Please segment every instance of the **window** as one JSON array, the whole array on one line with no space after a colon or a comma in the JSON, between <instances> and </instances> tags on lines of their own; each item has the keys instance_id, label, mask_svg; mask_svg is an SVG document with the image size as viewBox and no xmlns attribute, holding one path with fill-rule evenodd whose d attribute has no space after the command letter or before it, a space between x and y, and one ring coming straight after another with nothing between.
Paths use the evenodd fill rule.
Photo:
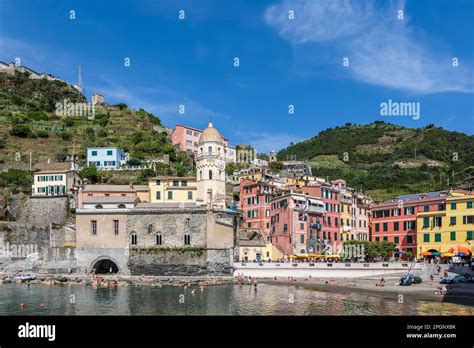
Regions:
<instances>
[{"instance_id":1,"label":"window","mask_svg":"<svg viewBox=\"0 0 474 348\"><path fill-rule=\"evenodd\" d=\"M208 154L211 155L212 153L212 148L210 145L208 148Z\"/></svg>"},{"instance_id":2,"label":"window","mask_svg":"<svg viewBox=\"0 0 474 348\"><path fill-rule=\"evenodd\" d=\"M156 180L156 185L159 186L161 185L161 180Z\"/></svg>"},{"instance_id":3,"label":"window","mask_svg":"<svg viewBox=\"0 0 474 348\"><path fill-rule=\"evenodd\" d=\"M451 241L455 241L456 239L456 232L454 231L452 232L450 232L450 239Z\"/></svg>"},{"instance_id":4,"label":"window","mask_svg":"<svg viewBox=\"0 0 474 348\"><path fill-rule=\"evenodd\" d=\"M450 225L456 225L456 217L450 217Z\"/></svg>"},{"instance_id":5,"label":"window","mask_svg":"<svg viewBox=\"0 0 474 348\"><path fill-rule=\"evenodd\" d=\"M430 235L428 234L423 234L423 242L430 242Z\"/></svg>"},{"instance_id":6,"label":"window","mask_svg":"<svg viewBox=\"0 0 474 348\"><path fill-rule=\"evenodd\" d=\"M398 231L399 229L399 222L394 222L394 231Z\"/></svg>"},{"instance_id":7,"label":"window","mask_svg":"<svg viewBox=\"0 0 474 348\"><path fill-rule=\"evenodd\" d=\"M377 243L378 242L380 241L380 237L376 237L375 239Z\"/></svg>"},{"instance_id":8,"label":"window","mask_svg":"<svg viewBox=\"0 0 474 348\"><path fill-rule=\"evenodd\" d=\"M434 222L434 226L437 227L441 227L442 225L442 218L440 217L434 217L433 222Z\"/></svg>"},{"instance_id":9,"label":"window","mask_svg":"<svg viewBox=\"0 0 474 348\"><path fill-rule=\"evenodd\" d=\"M387 231L388 229L388 223L383 223L383 231Z\"/></svg>"},{"instance_id":10,"label":"window","mask_svg":"<svg viewBox=\"0 0 474 348\"><path fill-rule=\"evenodd\" d=\"M123 209L127 207L123 204L119 204L118 207L119 209Z\"/></svg>"},{"instance_id":11,"label":"window","mask_svg":"<svg viewBox=\"0 0 474 348\"><path fill-rule=\"evenodd\" d=\"M103 206L99 204L94 207L97 209L102 209L103 207Z\"/></svg>"},{"instance_id":12,"label":"window","mask_svg":"<svg viewBox=\"0 0 474 348\"><path fill-rule=\"evenodd\" d=\"M304 230L304 223L300 223L300 230Z\"/></svg>"},{"instance_id":13,"label":"window","mask_svg":"<svg viewBox=\"0 0 474 348\"><path fill-rule=\"evenodd\" d=\"M429 205L425 205L424 208L424 212L429 212Z\"/></svg>"},{"instance_id":14,"label":"window","mask_svg":"<svg viewBox=\"0 0 474 348\"><path fill-rule=\"evenodd\" d=\"M91 151L91 156L97 156L97 151Z\"/></svg>"},{"instance_id":15,"label":"window","mask_svg":"<svg viewBox=\"0 0 474 348\"><path fill-rule=\"evenodd\" d=\"M175 180L173 182L173 186L175 187L179 186L179 181Z\"/></svg>"},{"instance_id":16,"label":"window","mask_svg":"<svg viewBox=\"0 0 474 348\"><path fill-rule=\"evenodd\" d=\"M133 245L137 245L137 237L136 233L133 232L131 235L131 244Z\"/></svg>"},{"instance_id":17,"label":"window","mask_svg":"<svg viewBox=\"0 0 474 348\"><path fill-rule=\"evenodd\" d=\"M375 224L375 232L379 232L380 230L380 225L379 224Z\"/></svg>"},{"instance_id":18,"label":"window","mask_svg":"<svg viewBox=\"0 0 474 348\"><path fill-rule=\"evenodd\" d=\"M172 200L173 198L173 192L172 191L168 191L168 200Z\"/></svg>"},{"instance_id":19,"label":"window","mask_svg":"<svg viewBox=\"0 0 474 348\"><path fill-rule=\"evenodd\" d=\"M407 244L412 244L413 242L413 236L407 236Z\"/></svg>"},{"instance_id":20,"label":"window","mask_svg":"<svg viewBox=\"0 0 474 348\"><path fill-rule=\"evenodd\" d=\"M435 242L441 242L441 233L436 233L435 236Z\"/></svg>"},{"instance_id":21,"label":"window","mask_svg":"<svg viewBox=\"0 0 474 348\"><path fill-rule=\"evenodd\" d=\"M395 244L399 244L399 237L397 236L394 237L394 242Z\"/></svg>"},{"instance_id":22,"label":"window","mask_svg":"<svg viewBox=\"0 0 474 348\"><path fill-rule=\"evenodd\" d=\"M474 224L474 216L463 216L463 224Z\"/></svg>"},{"instance_id":23,"label":"window","mask_svg":"<svg viewBox=\"0 0 474 348\"><path fill-rule=\"evenodd\" d=\"M113 155L113 151L111 150L107 150L107 156L112 156Z\"/></svg>"},{"instance_id":24,"label":"window","mask_svg":"<svg viewBox=\"0 0 474 348\"><path fill-rule=\"evenodd\" d=\"M305 236L303 235L301 235L300 238L300 242L303 243L304 243Z\"/></svg>"},{"instance_id":25,"label":"window","mask_svg":"<svg viewBox=\"0 0 474 348\"><path fill-rule=\"evenodd\" d=\"M117 235L119 234L119 220L113 220L114 228L114 234Z\"/></svg>"},{"instance_id":26,"label":"window","mask_svg":"<svg viewBox=\"0 0 474 348\"><path fill-rule=\"evenodd\" d=\"M96 235L97 233L97 221L95 220L91 220L91 231L92 235Z\"/></svg>"},{"instance_id":27,"label":"window","mask_svg":"<svg viewBox=\"0 0 474 348\"><path fill-rule=\"evenodd\" d=\"M405 208L405 215L413 215L414 213L414 207L409 207Z\"/></svg>"},{"instance_id":28,"label":"window","mask_svg":"<svg viewBox=\"0 0 474 348\"><path fill-rule=\"evenodd\" d=\"M472 202L467 202L467 204L466 204L468 209L472 209L473 207L473 202L471 201Z\"/></svg>"},{"instance_id":29,"label":"window","mask_svg":"<svg viewBox=\"0 0 474 348\"><path fill-rule=\"evenodd\" d=\"M209 180L212 180L212 170L209 170Z\"/></svg>"},{"instance_id":30,"label":"window","mask_svg":"<svg viewBox=\"0 0 474 348\"><path fill-rule=\"evenodd\" d=\"M153 225L151 224L149 224L147 228L147 232L150 233L152 233L153 229Z\"/></svg>"},{"instance_id":31,"label":"window","mask_svg":"<svg viewBox=\"0 0 474 348\"><path fill-rule=\"evenodd\" d=\"M473 240L473 234L474 232L472 231L467 231L466 236L466 240L471 241Z\"/></svg>"},{"instance_id":32,"label":"window","mask_svg":"<svg viewBox=\"0 0 474 348\"><path fill-rule=\"evenodd\" d=\"M451 203L451 210L456 210L457 206L457 204L455 203Z\"/></svg>"},{"instance_id":33,"label":"window","mask_svg":"<svg viewBox=\"0 0 474 348\"><path fill-rule=\"evenodd\" d=\"M286 224L284 224L284 230L283 228L284 232L286 232L288 231L288 225Z\"/></svg>"},{"instance_id":34,"label":"window","mask_svg":"<svg viewBox=\"0 0 474 348\"><path fill-rule=\"evenodd\" d=\"M190 234L185 234L184 237L184 245L191 245L191 238Z\"/></svg>"},{"instance_id":35,"label":"window","mask_svg":"<svg viewBox=\"0 0 474 348\"><path fill-rule=\"evenodd\" d=\"M192 200L193 198L193 192L192 191L188 191L188 200Z\"/></svg>"},{"instance_id":36,"label":"window","mask_svg":"<svg viewBox=\"0 0 474 348\"><path fill-rule=\"evenodd\" d=\"M161 233L157 233L155 239L156 246L157 245L162 245L162 235Z\"/></svg>"},{"instance_id":37,"label":"window","mask_svg":"<svg viewBox=\"0 0 474 348\"><path fill-rule=\"evenodd\" d=\"M429 227L429 217L424 217L423 220L423 227L425 228Z\"/></svg>"},{"instance_id":38,"label":"window","mask_svg":"<svg viewBox=\"0 0 474 348\"><path fill-rule=\"evenodd\" d=\"M158 191L156 193L156 198L157 200L161 200L161 193L162 192Z\"/></svg>"},{"instance_id":39,"label":"window","mask_svg":"<svg viewBox=\"0 0 474 348\"><path fill-rule=\"evenodd\" d=\"M384 236L383 239L383 241L388 241L388 237Z\"/></svg>"},{"instance_id":40,"label":"window","mask_svg":"<svg viewBox=\"0 0 474 348\"><path fill-rule=\"evenodd\" d=\"M187 187L188 186L187 183L189 183L185 180L182 180L181 183L182 188L183 187Z\"/></svg>"}]
</instances>

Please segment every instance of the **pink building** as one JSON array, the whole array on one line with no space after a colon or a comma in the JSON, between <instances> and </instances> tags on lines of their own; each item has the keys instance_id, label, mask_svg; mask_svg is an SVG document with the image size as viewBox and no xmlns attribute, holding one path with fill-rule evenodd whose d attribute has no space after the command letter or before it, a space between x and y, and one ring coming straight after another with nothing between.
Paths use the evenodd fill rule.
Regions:
<instances>
[{"instance_id":1,"label":"pink building","mask_svg":"<svg viewBox=\"0 0 474 348\"><path fill-rule=\"evenodd\" d=\"M172 143L177 147L179 151L197 153L197 145L202 131L196 128L184 125L176 125L176 127L172 134ZM222 138L225 146L224 152L228 162L236 162L236 148L229 146L227 138Z\"/></svg>"},{"instance_id":2,"label":"pink building","mask_svg":"<svg viewBox=\"0 0 474 348\"><path fill-rule=\"evenodd\" d=\"M81 190L79 190L78 199L78 208L83 209L85 203L97 198L118 197L122 197L137 198L142 202L150 202L149 191L148 185L131 185L87 185Z\"/></svg>"},{"instance_id":3,"label":"pink building","mask_svg":"<svg viewBox=\"0 0 474 348\"><path fill-rule=\"evenodd\" d=\"M308 253L312 247L312 242L316 237L318 226L317 222L322 216L324 212L324 208L323 201L319 198L297 193L289 193L276 197L271 202L271 227L272 243L285 251L286 255L303 254Z\"/></svg>"},{"instance_id":4,"label":"pink building","mask_svg":"<svg viewBox=\"0 0 474 348\"><path fill-rule=\"evenodd\" d=\"M272 184L260 181L248 179L244 179L240 184L240 201L239 205L242 213L242 220L240 226L243 229L260 229L266 242L270 242L271 238L270 234L271 230L270 224L271 220L271 200L275 192L275 188Z\"/></svg>"}]
</instances>

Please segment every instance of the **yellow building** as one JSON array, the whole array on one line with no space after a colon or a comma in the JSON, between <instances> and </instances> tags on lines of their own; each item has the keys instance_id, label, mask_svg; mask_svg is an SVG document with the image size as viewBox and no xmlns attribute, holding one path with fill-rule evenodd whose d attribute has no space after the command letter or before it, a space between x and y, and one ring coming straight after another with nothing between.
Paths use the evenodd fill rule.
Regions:
<instances>
[{"instance_id":1,"label":"yellow building","mask_svg":"<svg viewBox=\"0 0 474 348\"><path fill-rule=\"evenodd\" d=\"M245 262L276 261L285 257L284 253L276 246L271 243L266 242L263 237L261 229L241 229L239 232L239 261Z\"/></svg>"},{"instance_id":2,"label":"yellow building","mask_svg":"<svg viewBox=\"0 0 474 348\"><path fill-rule=\"evenodd\" d=\"M183 177L159 176L149 180L150 196L150 203L196 203L196 192L197 188L196 177Z\"/></svg>"},{"instance_id":3,"label":"yellow building","mask_svg":"<svg viewBox=\"0 0 474 348\"><path fill-rule=\"evenodd\" d=\"M351 225L352 221L352 198L351 193L347 192L341 192L340 197L341 204L340 225L341 242L344 241L353 239L352 229Z\"/></svg>"},{"instance_id":4,"label":"yellow building","mask_svg":"<svg viewBox=\"0 0 474 348\"><path fill-rule=\"evenodd\" d=\"M467 195L457 195L446 199L446 206L444 211L419 212L417 215L417 255L421 257L423 252L430 251L436 251L442 254L448 252L451 248L460 247L464 247L471 251L471 256L473 251L474 225L474 193Z\"/></svg>"},{"instance_id":5,"label":"yellow building","mask_svg":"<svg viewBox=\"0 0 474 348\"><path fill-rule=\"evenodd\" d=\"M262 180L263 176L263 174L260 168L249 168L251 169L243 170L240 173L239 171L238 180L239 182L243 182L246 179L258 181Z\"/></svg>"},{"instance_id":6,"label":"yellow building","mask_svg":"<svg viewBox=\"0 0 474 348\"><path fill-rule=\"evenodd\" d=\"M286 186L290 186L301 187L306 186L307 180L304 178L285 178L285 184Z\"/></svg>"}]
</instances>

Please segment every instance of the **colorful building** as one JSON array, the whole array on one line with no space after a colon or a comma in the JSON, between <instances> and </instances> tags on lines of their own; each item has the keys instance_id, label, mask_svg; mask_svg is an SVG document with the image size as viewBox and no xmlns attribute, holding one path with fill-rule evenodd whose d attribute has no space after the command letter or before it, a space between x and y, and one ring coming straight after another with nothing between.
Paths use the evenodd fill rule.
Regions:
<instances>
[{"instance_id":1,"label":"colorful building","mask_svg":"<svg viewBox=\"0 0 474 348\"><path fill-rule=\"evenodd\" d=\"M370 222L371 236L371 240L376 242L381 241L393 242L398 250L405 253L416 254L417 238L417 214L420 212L433 212L433 214L443 214L445 207L445 202L449 192L431 192L429 193L406 195L396 197L389 201L379 204L371 205L371 218Z\"/></svg>"},{"instance_id":2,"label":"colorful building","mask_svg":"<svg viewBox=\"0 0 474 348\"><path fill-rule=\"evenodd\" d=\"M159 176L149 180L150 203L196 203L197 195L197 184L196 177L185 177L163 176Z\"/></svg>"},{"instance_id":3,"label":"colorful building","mask_svg":"<svg viewBox=\"0 0 474 348\"><path fill-rule=\"evenodd\" d=\"M324 213L324 206L323 201L319 198L292 192L273 198L271 202L271 213L272 243L276 245L288 255L299 254L305 254L310 252L314 252L317 250L310 250L315 244L318 219L321 219Z\"/></svg>"},{"instance_id":4,"label":"colorful building","mask_svg":"<svg viewBox=\"0 0 474 348\"><path fill-rule=\"evenodd\" d=\"M114 147L96 147L92 148L87 148L87 165L95 165L99 169L117 169L126 162L129 158L129 154L125 152L121 149Z\"/></svg>"},{"instance_id":5,"label":"colorful building","mask_svg":"<svg viewBox=\"0 0 474 348\"><path fill-rule=\"evenodd\" d=\"M417 222L417 253L418 257L422 257L424 252L433 252L443 254L454 250L460 247L465 250L469 250L471 255L473 250L474 226L474 193L467 194L460 192L452 191L450 197L445 198L438 206L438 210L435 205L423 205L418 207Z\"/></svg>"},{"instance_id":6,"label":"colorful building","mask_svg":"<svg viewBox=\"0 0 474 348\"><path fill-rule=\"evenodd\" d=\"M351 239L363 241L369 241L369 224L370 208L371 199L367 196L362 193L358 192L352 192L352 211L351 234Z\"/></svg>"},{"instance_id":7,"label":"colorful building","mask_svg":"<svg viewBox=\"0 0 474 348\"><path fill-rule=\"evenodd\" d=\"M197 153L199 140L203 131L196 128L184 125L176 125L176 127L172 134L172 143L176 146L179 151ZM223 153L226 158L226 162L236 162L236 148L229 146L227 138L221 138L224 144Z\"/></svg>"},{"instance_id":8,"label":"colorful building","mask_svg":"<svg viewBox=\"0 0 474 348\"><path fill-rule=\"evenodd\" d=\"M104 202L106 201L113 202L114 198L121 197L122 201L125 197L132 198L131 201L135 201L137 197L139 202L150 202L150 188L146 185L136 185L130 184L128 185L86 185L82 188L79 189L78 196L78 208L80 209L84 208L84 202L88 202L88 206L90 206L91 202L99 202L96 204L100 204L102 198L105 198ZM128 202L130 200L124 200Z\"/></svg>"},{"instance_id":9,"label":"colorful building","mask_svg":"<svg viewBox=\"0 0 474 348\"><path fill-rule=\"evenodd\" d=\"M240 185L240 198L239 207L242 214L242 219L240 227L246 229L259 229L262 233L265 242L271 242L271 200L275 193L275 188L271 183L255 180L245 179Z\"/></svg>"}]
</instances>

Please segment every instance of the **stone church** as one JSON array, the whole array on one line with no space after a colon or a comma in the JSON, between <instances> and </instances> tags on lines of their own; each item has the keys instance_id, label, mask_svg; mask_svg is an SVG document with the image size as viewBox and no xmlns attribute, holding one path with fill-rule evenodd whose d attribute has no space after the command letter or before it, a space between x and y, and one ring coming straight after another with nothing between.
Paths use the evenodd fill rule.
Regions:
<instances>
[{"instance_id":1,"label":"stone church","mask_svg":"<svg viewBox=\"0 0 474 348\"><path fill-rule=\"evenodd\" d=\"M135 202L132 207L119 204L115 207L113 201L121 202L121 198L103 197L104 205L100 203L100 198L95 198L96 206L76 210L76 256L78 269L95 269L96 273L115 273L137 275L228 275L232 274L236 233L236 212L227 209L225 205L225 159L223 138L210 121L208 126L202 133L199 140L196 160L197 176L197 197L194 203L181 204L173 203L153 203Z\"/></svg>"}]
</instances>

